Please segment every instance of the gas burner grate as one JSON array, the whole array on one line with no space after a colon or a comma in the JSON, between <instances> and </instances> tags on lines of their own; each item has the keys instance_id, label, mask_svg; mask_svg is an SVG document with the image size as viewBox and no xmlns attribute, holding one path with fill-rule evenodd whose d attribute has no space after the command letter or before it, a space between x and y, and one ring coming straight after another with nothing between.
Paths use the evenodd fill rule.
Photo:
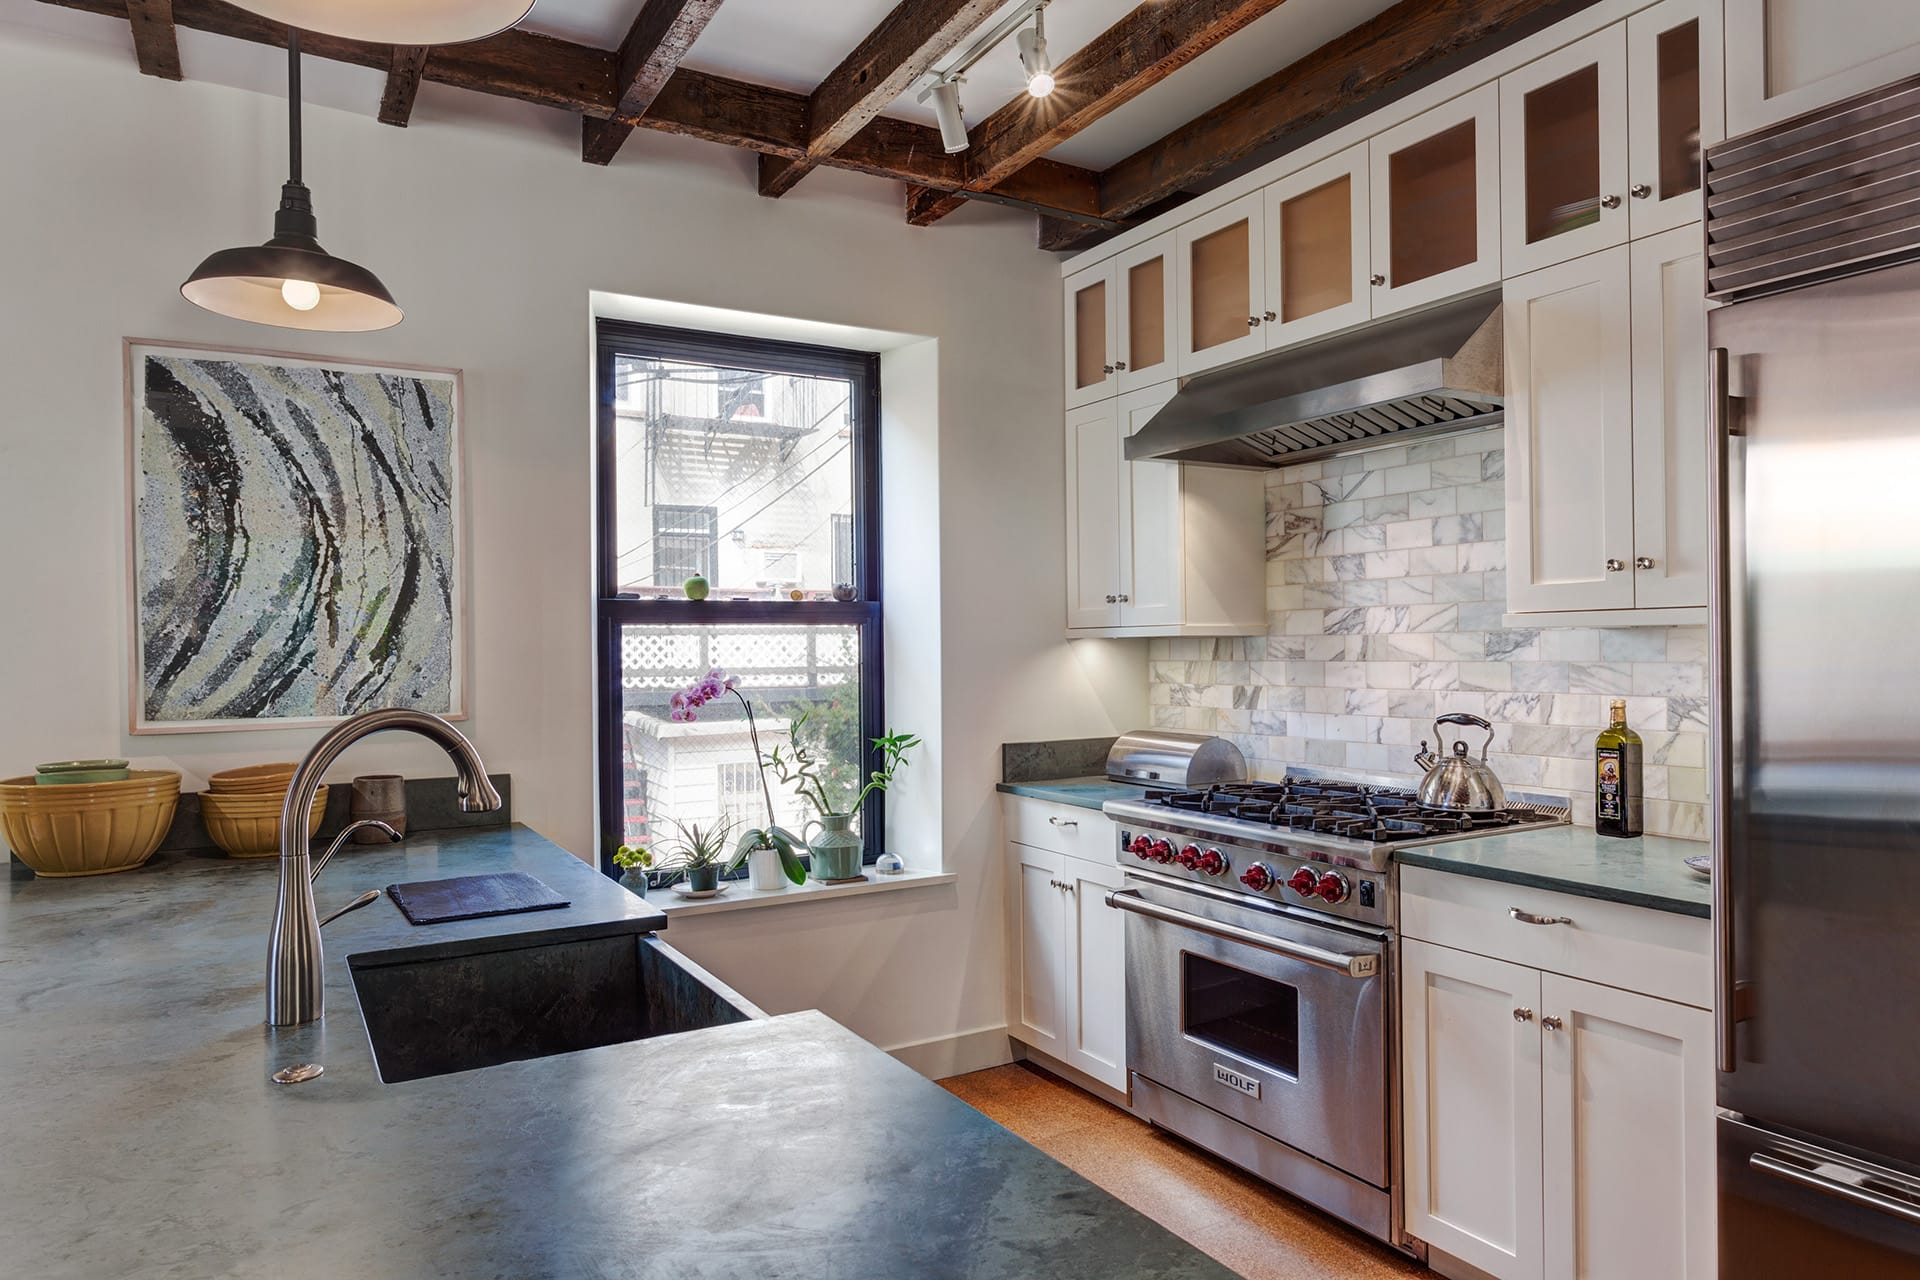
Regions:
<instances>
[{"instance_id":1,"label":"gas burner grate","mask_svg":"<svg viewBox=\"0 0 1920 1280\"><path fill-rule=\"evenodd\" d=\"M1215 784L1203 790L1149 790L1144 798L1148 804L1175 810L1233 818L1279 829L1327 835L1371 843L1386 844L1435 836L1503 828L1540 820L1543 815L1532 808L1514 807L1498 811L1466 813L1422 806L1413 792L1404 789L1318 779L1287 778L1277 782Z\"/></svg>"}]
</instances>

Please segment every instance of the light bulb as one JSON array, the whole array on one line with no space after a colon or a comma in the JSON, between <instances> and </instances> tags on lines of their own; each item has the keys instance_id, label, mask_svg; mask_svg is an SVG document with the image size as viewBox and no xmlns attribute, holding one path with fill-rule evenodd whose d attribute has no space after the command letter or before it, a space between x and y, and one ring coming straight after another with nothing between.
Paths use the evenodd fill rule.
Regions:
<instances>
[{"instance_id":1,"label":"light bulb","mask_svg":"<svg viewBox=\"0 0 1920 1280\"><path fill-rule=\"evenodd\" d=\"M321 291L317 284L299 279L289 278L284 280L281 289L282 298L290 308L301 311L310 311L318 305L321 299Z\"/></svg>"},{"instance_id":2,"label":"light bulb","mask_svg":"<svg viewBox=\"0 0 1920 1280\"><path fill-rule=\"evenodd\" d=\"M1027 88L1029 95L1035 98L1044 98L1050 95L1055 87L1055 79L1051 73L1043 71L1029 78Z\"/></svg>"}]
</instances>

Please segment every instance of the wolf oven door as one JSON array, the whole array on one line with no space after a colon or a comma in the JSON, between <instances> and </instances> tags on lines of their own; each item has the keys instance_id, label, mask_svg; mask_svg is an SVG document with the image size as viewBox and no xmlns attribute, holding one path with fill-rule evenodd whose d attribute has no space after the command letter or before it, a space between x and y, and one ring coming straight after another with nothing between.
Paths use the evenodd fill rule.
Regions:
<instances>
[{"instance_id":1,"label":"wolf oven door","mask_svg":"<svg viewBox=\"0 0 1920 1280\"><path fill-rule=\"evenodd\" d=\"M1131 873L1125 890L1109 896L1109 904L1126 911L1128 1062L1134 1072L1375 1186L1388 1186L1387 947L1378 935L1318 924L1297 916Z\"/></svg>"}]
</instances>

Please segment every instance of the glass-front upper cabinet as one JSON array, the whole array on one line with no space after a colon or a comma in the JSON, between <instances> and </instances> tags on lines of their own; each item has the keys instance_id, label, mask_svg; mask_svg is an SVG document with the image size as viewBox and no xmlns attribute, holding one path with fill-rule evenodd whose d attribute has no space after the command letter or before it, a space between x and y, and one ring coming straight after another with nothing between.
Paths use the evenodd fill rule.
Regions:
<instances>
[{"instance_id":1,"label":"glass-front upper cabinet","mask_svg":"<svg viewBox=\"0 0 1920 1280\"><path fill-rule=\"evenodd\" d=\"M1176 231L1176 314L1179 374L1188 375L1264 351L1265 275L1264 271L1263 192L1254 192L1188 222Z\"/></svg>"},{"instance_id":2,"label":"glass-front upper cabinet","mask_svg":"<svg viewBox=\"0 0 1920 1280\"><path fill-rule=\"evenodd\" d=\"M1371 307L1367 146L1362 143L1265 187L1266 271L1264 329L1266 347L1270 350L1367 320Z\"/></svg>"},{"instance_id":3,"label":"glass-front upper cabinet","mask_svg":"<svg viewBox=\"0 0 1920 1280\"><path fill-rule=\"evenodd\" d=\"M1115 256L1114 281L1118 294L1116 329L1120 353L1115 365L1118 393L1124 394L1176 377L1175 345L1177 340L1175 318L1175 294L1172 262L1175 251L1175 235L1169 232Z\"/></svg>"},{"instance_id":4,"label":"glass-front upper cabinet","mask_svg":"<svg viewBox=\"0 0 1920 1280\"><path fill-rule=\"evenodd\" d=\"M1065 288L1066 407L1074 408L1114 396L1117 383L1114 354L1117 305L1117 293L1113 278L1112 261L1093 266L1066 279Z\"/></svg>"},{"instance_id":5,"label":"glass-front upper cabinet","mask_svg":"<svg viewBox=\"0 0 1920 1280\"><path fill-rule=\"evenodd\" d=\"M1720 141L1724 132L1720 57L1722 5L1711 0L1667 0L1632 16L1627 23L1630 234L1638 238L1699 220L1702 215L1702 148Z\"/></svg>"},{"instance_id":6,"label":"glass-front upper cabinet","mask_svg":"<svg viewBox=\"0 0 1920 1280\"><path fill-rule=\"evenodd\" d=\"M1371 311L1376 316L1456 295L1501 280L1498 146L1499 88L1490 83L1373 137L1368 144L1371 197Z\"/></svg>"},{"instance_id":7,"label":"glass-front upper cabinet","mask_svg":"<svg viewBox=\"0 0 1920 1280\"><path fill-rule=\"evenodd\" d=\"M1627 241L1628 235L1627 63L1625 24L1615 24L1501 78L1502 187L1505 273L1509 278Z\"/></svg>"}]
</instances>

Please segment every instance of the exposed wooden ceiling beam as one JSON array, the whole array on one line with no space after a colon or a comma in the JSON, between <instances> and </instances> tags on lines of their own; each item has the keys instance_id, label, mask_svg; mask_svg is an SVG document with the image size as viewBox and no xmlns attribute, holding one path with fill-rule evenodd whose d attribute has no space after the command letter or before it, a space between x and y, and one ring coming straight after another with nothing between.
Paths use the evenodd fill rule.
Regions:
<instances>
[{"instance_id":1,"label":"exposed wooden ceiling beam","mask_svg":"<svg viewBox=\"0 0 1920 1280\"><path fill-rule=\"evenodd\" d=\"M402 127L407 127L430 51L425 46L395 46L378 116L381 123Z\"/></svg>"},{"instance_id":2,"label":"exposed wooden ceiling beam","mask_svg":"<svg viewBox=\"0 0 1920 1280\"><path fill-rule=\"evenodd\" d=\"M968 190L988 190L1113 110L1157 84L1201 54L1279 6L1285 0L1147 0L1059 64L1055 69L1056 88L1043 100L1021 95L993 112L970 131ZM964 196L953 194L924 202L910 221L926 226L964 203Z\"/></svg>"},{"instance_id":3,"label":"exposed wooden ceiling beam","mask_svg":"<svg viewBox=\"0 0 1920 1280\"><path fill-rule=\"evenodd\" d=\"M790 158L806 153L808 96L683 69L675 71L642 117L619 115L615 52L515 30L477 41L435 47L421 72L423 80ZM946 190L959 188L967 180L962 163L939 148L937 129L878 116L825 164ZM1058 164L1033 181L1007 184L995 194L1001 202L1035 212L1072 218L1098 217L1096 175L1092 171ZM285 47L286 28L220 0L173 0L177 25L276 47ZM308 55L390 72L393 47L303 32L302 51ZM57 6L127 19L127 0L41 0Z\"/></svg>"},{"instance_id":4,"label":"exposed wooden ceiling beam","mask_svg":"<svg viewBox=\"0 0 1920 1280\"><path fill-rule=\"evenodd\" d=\"M1001 7L1003 0L902 0L809 96L806 154L795 159L762 156L759 168L759 193L773 198L784 194L827 157L837 151L932 68L935 62L953 49Z\"/></svg>"},{"instance_id":5,"label":"exposed wooden ceiling beam","mask_svg":"<svg viewBox=\"0 0 1920 1280\"><path fill-rule=\"evenodd\" d=\"M583 158L590 163L609 164L634 127L627 120L644 117L718 8L722 0L645 0L617 53L616 82L619 95L613 119L584 118L583 129Z\"/></svg>"},{"instance_id":6,"label":"exposed wooden ceiling beam","mask_svg":"<svg viewBox=\"0 0 1920 1280\"><path fill-rule=\"evenodd\" d=\"M177 81L183 79L171 0L128 0L126 7L133 37L138 65L141 73Z\"/></svg>"}]
</instances>

